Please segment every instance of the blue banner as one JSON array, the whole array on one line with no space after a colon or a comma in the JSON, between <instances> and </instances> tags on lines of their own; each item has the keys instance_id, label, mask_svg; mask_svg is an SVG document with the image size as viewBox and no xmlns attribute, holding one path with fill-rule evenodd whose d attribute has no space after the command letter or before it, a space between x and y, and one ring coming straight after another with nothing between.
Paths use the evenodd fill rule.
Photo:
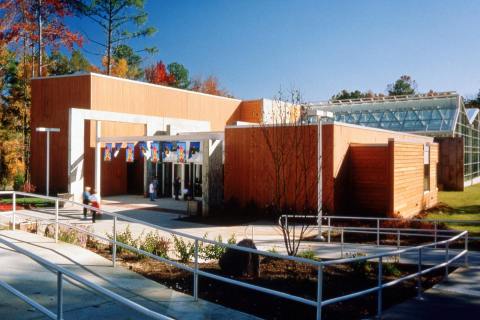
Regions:
<instances>
[{"instance_id":1,"label":"blue banner","mask_svg":"<svg viewBox=\"0 0 480 320\"><path fill-rule=\"evenodd\" d=\"M126 152L126 161L129 162L134 162L134 150L135 146L134 143L127 143Z\"/></svg>"}]
</instances>

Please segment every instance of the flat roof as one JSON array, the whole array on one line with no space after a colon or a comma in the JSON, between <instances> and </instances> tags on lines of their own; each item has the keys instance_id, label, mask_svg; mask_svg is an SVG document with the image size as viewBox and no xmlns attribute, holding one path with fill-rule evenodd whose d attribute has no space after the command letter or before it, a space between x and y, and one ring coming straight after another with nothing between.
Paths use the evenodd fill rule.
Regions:
<instances>
[{"instance_id":1,"label":"flat roof","mask_svg":"<svg viewBox=\"0 0 480 320\"><path fill-rule=\"evenodd\" d=\"M93 76L106 78L138 84L156 87L170 90L193 94L206 96L237 101L242 103L241 99L227 97L200 92L184 89L177 88L164 85L154 84L147 82L142 81L123 78L107 75L91 72L75 72L77 73L62 75L58 75L39 77L33 77L32 80L46 80L53 79L74 77L89 76Z\"/></svg>"}]
</instances>

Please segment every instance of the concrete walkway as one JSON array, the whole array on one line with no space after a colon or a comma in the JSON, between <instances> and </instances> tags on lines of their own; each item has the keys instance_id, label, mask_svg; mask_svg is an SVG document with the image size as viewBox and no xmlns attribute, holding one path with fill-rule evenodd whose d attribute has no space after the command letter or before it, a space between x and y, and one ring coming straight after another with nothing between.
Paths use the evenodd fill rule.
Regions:
<instances>
[{"instance_id":1,"label":"concrete walkway","mask_svg":"<svg viewBox=\"0 0 480 320\"><path fill-rule=\"evenodd\" d=\"M478 319L480 316L480 268L478 265L468 268L459 268L449 276L448 280L436 285L431 289L424 292L422 300L413 299L395 306L387 310L384 314L383 319L392 320L411 320L430 319L441 320L453 319L457 320L470 319Z\"/></svg>"},{"instance_id":2,"label":"concrete walkway","mask_svg":"<svg viewBox=\"0 0 480 320\"><path fill-rule=\"evenodd\" d=\"M255 319L255 317L202 300L195 302L192 297L175 291L121 267L112 268L111 261L80 247L60 242L56 245L53 240L33 234L19 231L4 231L0 231L0 237L10 241L23 248L30 250L39 256L51 262L64 267L95 283L103 286L146 307L174 318L183 319ZM29 258L6 247L0 245L0 278L54 312L56 308L56 274L52 273ZM86 288L79 284L65 281L64 292L64 319L113 319L118 320L125 319L148 319L142 315ZM45 319L43 315L19 299L0 288L0 319Z\"/></svg>"},{"instance_id":3,"label":"concrete walkway","mask_svg":"<svg viewBox=\"0 0 480 320\"><path fill-rule=\"evenodd\" d=\"M265 222L260 222L253 224L230 226L215 226L179 220L177 214L150 211L142 209L128 210L112 205L105 205L104 209L110 212L115 212L156 225L202 238L206 233L209 239L214 239L220 234L225 241L234 234L237 240L244 238L253 238L257 247L261 250L269 250L273 248L280 253L286 253L282 235L278 226ZM354 253L374 254L396 250L396 246L381 246L358 244L346 244L342 247L340 243L329 243L314 241L302 241L299 252L310 250L315 252L319 258L333 259L340 258L343 250L343 256ZM87 228L102 237L113 234L113 219L107 216L103 217L92 224L90 218L84 221L82 212L76 208L62 208L60 212L59 221L80 227ZM122 232L128 227L135 238L156 230L139 223L133 223L119 219L117 223L117 232ZM50 220L49 224L54 222L54 209L46 208L47 209L25 210L18 211L17 222L26 220L20 214L24 213L36 217ZM423 263L431 264L445 261L445 252L444 248L432 249L423 250ZM418 251L412 251L401 255L400 262L405 263L416 263L418 258ZM480 252L472 252L468 255L472 265L480 265ZM169 232L159 231L163 237L172 237ZM450 258L461 250L450 249ZM310 234L315 235L315 229L311 229ZM9 220L8 216L3 217L5 222ZM457 265L464 263L462 258ZM348 242L348 234L346 238Z\"/></svg>"}]
</instances>

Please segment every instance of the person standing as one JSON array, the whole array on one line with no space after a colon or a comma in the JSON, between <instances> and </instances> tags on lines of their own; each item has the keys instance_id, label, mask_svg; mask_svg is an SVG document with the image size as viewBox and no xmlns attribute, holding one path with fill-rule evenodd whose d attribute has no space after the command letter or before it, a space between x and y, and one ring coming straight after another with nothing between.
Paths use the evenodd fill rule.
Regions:
<instances>
[{"instance_id":1,"label":"person standing","mask_svg":"<svg viewBox=\"0 0 480 320\"><path fill-rule=\"evenodd\" d=\"M88 186L86 186L82 196L83 198L83 204L86 205L90 205L90 198L91 194L90 193L91 188ZM88 209L84 207L83 210L83 214L85 220L87 217Z\"/></svg>"},{"instance_id":2,"label":"person standing","mask_svg":"<svg viewBox=\"0 0 480 320\"><path fill-rule=\"evenodd\" d=\"M153 181L151 181L149 185L149 189L150 201L155 201L155 186Z\"/></svg>"},{"instance_id":3,"label":"person standing","mask_svg":"<svg viewBox=\"0 0 480 320\"><path fill-rule=\"evenodd\" d=\"M100 209L100 206L98 201L98 197L95 191L96 190L93 190L91 195L89 198L92 207L93 207L97 209ZM96 222L97 210L92 210L92 223L94 223Z\"/></svg>"},{"instance_id":4,"label":"person standing","mask_svg":"<svg viewBox=\"0 0 480 320\"><path fill-rule=\"evenodd\" d=\"M177 178L174 181L174 188L175 200L179 200L180 191L181 187L181 182L179 177L175 177Z\"/></svg>"}]
</instances>

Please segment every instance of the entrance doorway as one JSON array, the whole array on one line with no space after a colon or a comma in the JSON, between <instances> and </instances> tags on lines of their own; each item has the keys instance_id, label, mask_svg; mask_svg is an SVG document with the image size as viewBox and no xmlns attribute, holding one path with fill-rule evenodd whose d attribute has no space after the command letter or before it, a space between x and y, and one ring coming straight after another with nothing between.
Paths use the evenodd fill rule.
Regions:
<instances>
[{"instance_id":1,"label":"entrance doorway","mask_svg":"<svg viewBox=\"0 0 480 320\"><path fill-rule=\"evenodd\" d=\"M162 163L162 171L161 169L162 175L161 173L162 188L161 193L162 197L172 197L173 193L173 179L172 170L173 164L169 162L165 162L167 163Z\"/></svg>"}]
</instances>

